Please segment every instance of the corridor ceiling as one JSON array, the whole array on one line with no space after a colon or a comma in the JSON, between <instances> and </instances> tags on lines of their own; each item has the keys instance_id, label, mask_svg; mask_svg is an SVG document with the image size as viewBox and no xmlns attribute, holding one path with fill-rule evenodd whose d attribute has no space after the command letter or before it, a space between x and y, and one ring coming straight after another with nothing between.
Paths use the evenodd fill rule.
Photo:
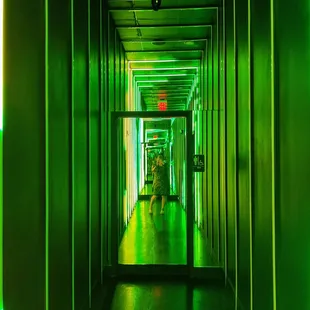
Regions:
<instances>
[{"instance_id":1,"label":"corridor ceiling","mask_svg":"<svg viewBox=\"0 0 310 310\"><path fill-rule=\"evenodd\" d=\"M186 110L195 87L199 80L200 65L206 46L207 40L211 38L212 25L216 24L218 0L163 0L159 11L154 11L151 4L151 0L108 0L109 11L113 19L125 50L133 76L142 95L148 111L158 110L158 101L163 98L167 100L167 110Z\"/></svg>"}]
</instances>

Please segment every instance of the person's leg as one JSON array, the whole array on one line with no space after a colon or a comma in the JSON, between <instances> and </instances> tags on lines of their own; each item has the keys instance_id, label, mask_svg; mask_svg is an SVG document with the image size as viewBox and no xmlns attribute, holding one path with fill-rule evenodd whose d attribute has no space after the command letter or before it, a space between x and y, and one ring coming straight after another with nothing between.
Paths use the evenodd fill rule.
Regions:
<instances>
[{"instance_id":1,"label":"person's leg","mask_svg":"<svg viewBox=\"0 0 310 310\"><path fill-rule=\"evenodd\" d=\"M167 201L167 196L164 196L163 194L162 199L162 203L161 212L159 213L164 214L164 211L165 205Z\"/></svg>"},{"instance_id":2,"label":"person's leg","mask_svg":"<svg viewBox=\"0 0 310 310\"><path fill-rule=\"evenodd\" d=\"M149 213L152 213L152 208L155 200L157 196L155 195L153 195L151 199L149 209Z\"/></svg>"}]
</instances>

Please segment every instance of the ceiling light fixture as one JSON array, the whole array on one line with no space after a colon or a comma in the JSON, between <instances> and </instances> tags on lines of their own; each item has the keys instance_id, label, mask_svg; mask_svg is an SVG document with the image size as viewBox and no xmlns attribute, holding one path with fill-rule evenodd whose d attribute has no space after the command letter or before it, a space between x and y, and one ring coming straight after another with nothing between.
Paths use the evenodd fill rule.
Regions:
<instances>
[{"instance_id":1,"label":"ceiling light fixture","mask_svg":"<svg viewBox=\"0 0 310 310\"><path fill-rule=\"evenodd\" d=\"M183 76L181 77L192 75L194 76L196 74L180 74L177 73L173 74L168 74L152 75L147 74L149 75L147 75L143 74L145 75L136 74L134 75L140 78L141 77L176 77Z\"/></svg>"},{"instance_id":2,"label":"ceiling light fixture","mask_svg":"<svg viewBox=\"0 0 310 310\"><path fill-rule=\"evenodd\" d=\"M156 67L150 68L132 68L131 71L157 71L162 70L160 71L167 70L175 70L173 71L182 70L194 70L198 71L199 68L195 66L186 66L182 67L166 67L154 68Z\"/></svg>"},{"instance_id":3,"label":"ceiling light fixture","mask_svg":"<svg viewBox=\"0 0 310 310\"><path fill-rule=\"evenodd\" d=\"M151 0L152 7L154 11L158 11L161 5L162 0Z\"/></svg>"},{"instance_id":4,"label":"ceiling light fixture","mask_svg":"<svg viewBox=\"0 0 310 310\"><path fill-rule=\"evenodd\" d=\"M146 80L142 81L135 81L138 83L167 83L170 81L168 80Z\"/></svg>"}]
</instances>

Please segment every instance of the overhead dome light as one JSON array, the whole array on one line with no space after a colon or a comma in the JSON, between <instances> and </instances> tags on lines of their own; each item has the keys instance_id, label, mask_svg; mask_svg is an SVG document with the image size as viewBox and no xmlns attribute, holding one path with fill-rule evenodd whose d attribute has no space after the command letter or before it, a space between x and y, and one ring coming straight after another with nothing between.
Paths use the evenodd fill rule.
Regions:
<instances>
[{"instance_id":1,"label":"overhead dome light","mask_svg":"<svg viewBox=\"0 0 310 310\"><path fill-rule=\"evenodd\" d=\"M184 44L190 46L194 45L195 43L192 41L185 41Z\"/></svg>"},{"instance_id":2,"label":"overhead dome light","mask_svg":"<svg viewBox=\"0 0 310 310\"><path fill-rule=\"evenodd\" d=\"M152 44L158 46L164 45L167 43L165 41L161 40L155 40L157 41L153 41Z\"/></svg>"}]
</instances>

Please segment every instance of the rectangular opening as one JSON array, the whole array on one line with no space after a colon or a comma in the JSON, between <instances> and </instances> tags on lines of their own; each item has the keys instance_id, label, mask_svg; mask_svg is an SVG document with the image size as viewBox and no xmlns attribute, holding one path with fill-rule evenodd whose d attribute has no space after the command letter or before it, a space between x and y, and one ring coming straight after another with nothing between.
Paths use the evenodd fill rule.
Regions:
<instances>
[{"instance_id":1,"label":"rectangular opening","mask_svg":"<svg viewBox=\"0 0 310 310\"><path fill-rule=\"evenodd\" d=\"M118 167L116 177L118 203L117 207L118 229L118 264L123 265L187 265L187 205L186 194L187 184L186 171L187 167L186 122L186 118L182 117L172 118L158 118L118 118L117 125L118 130L117 141L118 150L116 166Z\"/></svg>"},{"instance_id":2,"label":"rectangular opening","mask_svg":"<svg viewBox=\"0 0 310 310\"><path fill-rule=\"evenodd\" d=\"M190 187L185 183L192 175L191 168L187 159L192 155L191 137L185 134L191 129L192 120L190 111L166 112L111 112L111 141L114 141L116 146L111 149L111 192L112 200L111 221L112 269L119 274L124 274L130 270L136 275L141 271L148 274L153 270L156 274L165 272L189 274L189 267L193 265L192 243L193 239L193 216L188 214L193 214L192 207L192 193ZM175 138L172 126L175 121L183 124L182 141L178 146L179 152L172 145ZM182 156L178 156L179 166L183 165L184 176L180 176L179 168L177 172L171 167L174 162L176 153L182 153ZM150 214L150 202L154 193L157 197L152 206L152 211ZM152 167L160 166L161 172L152 173ZM165 180L156 187L156 178ZM165 203L163 213L162 208L163 198ZM160 154L161 159L155 158Z\"/></svg>"},{"instance_id":3,"label":"rectangular opening","mask_svg":"<svg viewBox=\"0 0 310 310\"><path fill-rule=\"evenodd\" d=\"M196 157L203 162L207 161L202 148L197 147L197 141L201 139L200 128L192 111L167 111L163 112L111 112L111 174L110 179L111 211L110 231L111 241L111 264L113 272L118 275L164 275L187 275L196 277L215 276L222 276L222 271L212 257L206 234L206 228L201 224L207 211L201 197L207 186L204 175L209 171L204 167L199 170L195 161ZM156 166L158 155L162 155L166 171L165 194L157 193L155 188L156 178L152 167ZM148 212L153 194L159 197L152 207L152 213ZM167 201L162 215L162 196L167 196Z\"/></svg>"}]
</instances>

